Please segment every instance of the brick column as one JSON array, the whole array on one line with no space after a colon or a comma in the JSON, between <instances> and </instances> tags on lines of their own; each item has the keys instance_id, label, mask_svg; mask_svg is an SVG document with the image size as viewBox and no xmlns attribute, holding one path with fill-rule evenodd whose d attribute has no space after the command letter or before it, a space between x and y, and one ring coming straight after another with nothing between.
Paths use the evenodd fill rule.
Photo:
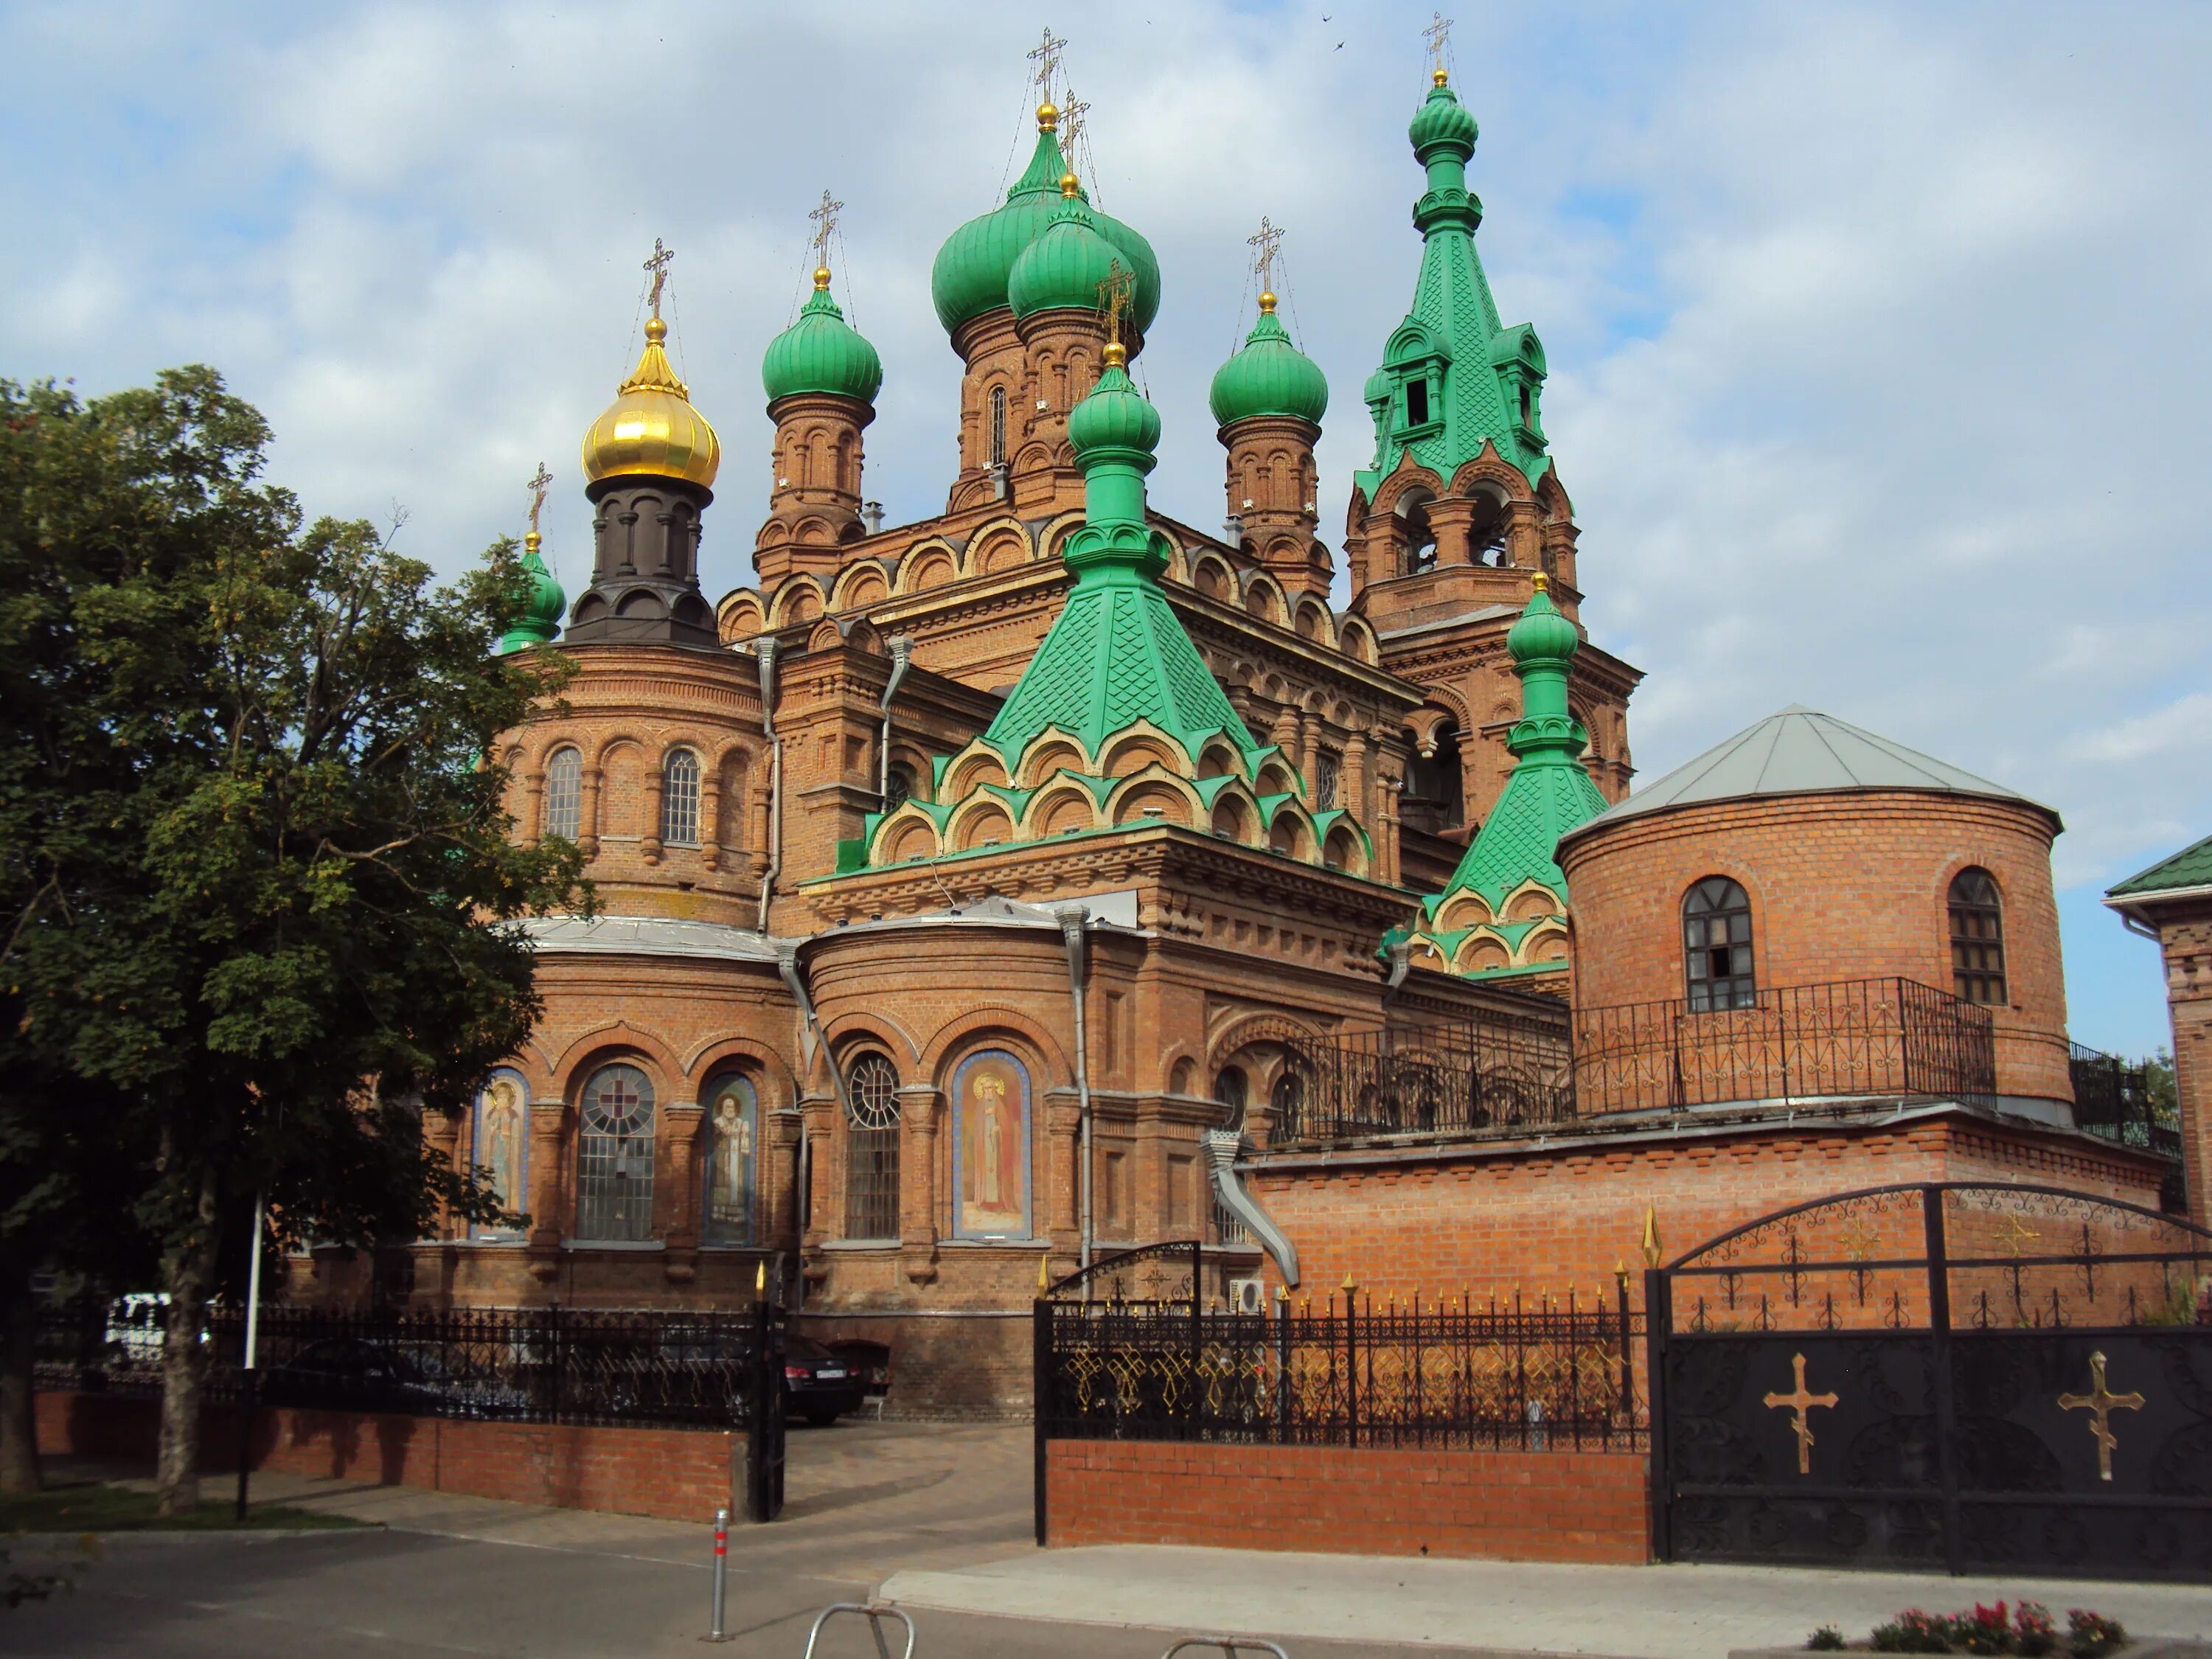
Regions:
<instances>
[{"instance_id":1,"label":"brick column","mask_svg":"<svg viewBox=\"0 0 2212 1659\"><path fill-rule=\"evenodd\" d=\"M1045 1179L1035 1184L1036 1214L1032 1228L1041 1236L1049 1237L1054 1255L1071 1257L1080 1250L1080 1229L1079 1174L1080 1103L1073 1090L1052 1090L1044 1094L1044 1111L1047 1133Z\"/></svg>"},{"instance_id":2,"label":"brick column","mask_svg":"<svg viewBox=\"0 0 2212 1659\"><path fill-rule=\"evenodd\" d=\"M579 847L586 860L595 858L599 849L600 793L603 774L600 767L592 764L581 768L580 773L580 825Z\"/></svg>"},{"instance_id":3,"label":"brick column","mask_svg":"<svg viewBox=\"0 0 2212 1659\"><path fill-rule=\"evenodd\" d=\"M2200 1224L2212 1224L2212 902L2199 901L2176 906L2158 917L2160 941L2166 965L2184 1168L2190 1216Z\"/></svg>"},{"instance_id":4,"label":"brick column","mask_svg":"<svg viewBox=\"0 0 2212 1659\"><path fill-rule=\"evenodd\" d=\"M543 840L543 798L544 787L544 775L542 769L528 774L525 779L525 801L521 818L522 839L533 845Z\"/></svg>"},{"instance_id":5,"label":"brick column","mask_svg":"<svg viewBox=\"0 0 2212 1659\"><path fill-rule=\"evenodd\" d=\"M781 1106L767 1114L762 1155L757 1166L760 1193L762 1243L770 1249L797 1243L799 1236L796 1154L804 1129L803 1113L795 1106Z\"/></svg>"},{"instance_id":6,"label":"brick column","mask_svg":"<svg viewBox=\"0 0 2212 1659\"><path fill-rule=\"evenodd\" d=\"M640 844L641 855L647 865L658 865L664 851L660 836L663 822L662 809L665 779L662 763L644 765L643 787L645 817Z\"/></svg>"},{"instance_id":7,"label":"brick column","mask_svg":"<svg viewBox=\"0 0 2212 1659\"><path fill-rule=\"evenodd\" d=\"M1380 858L1380 836L1375 816L1370 775L1368 738L1364 732L1355 731L1349 735L1345 746L1341 784L1343 803L1375 841L1376 860Z\"/></svg>"},{"instance_id":8,"label":"brick column","mask_svg":"<svg viewBox=\"0 0 2212 1659\"><path fill-rule=\"evenodd\" d=\"M932 1085L907 1085L897 1089L901 1125L901 1232L906 1274L912 1282L921 1285L935 1279L939 1219L945 1211L940 1199L936 1149L939 1125L943 1116L943 1094Z\"/></svg>"},{"instance_id":9,"label":"brick column","mask_svg":"<svg viewBox=\"0 0 2212 1659\"><path fill-rule=\"evenodd\" d=\"M1513 566L1533 570L1540 567L1542 561L1541 526L1536 505L1533 501L1521 501L1510 504L1504 537L1507 562Z\"/></svg>"},{"instance_id":10,"label":"brick column","mask_svg":"<svg viewBox=\"0 0 2212 1659\"><path fill-rule=\"evenodd\" d=\"M466 1115L463 1109L427 1111L423 1118L424 1136L431 1150L443 1154L457 1171L463 1166L459 1146L462 1125ZM465 1236L449 1206L441 1204L436 1221L436 1237L446 1238Z\"/></svg>"},{"instance_id":11,"label":"brick column","mask_svg":"<svg viewBox=\"0 0 2212 1659\"><path fill-rule=\"evenodd\" d=\"M703 758L702 762L700 849L706 869L717 871L720 866L723 813L720 767L708 767Z\"/></svg>"},{"instance_id":12,"label":"brick column","mask_svg":"<svg viewBox=\"0 0 2212 1659\"><path fill-rule=\"evenodd\" d=\"M1436 538L1436 562L1438 567L1473 563L1472 528L1476 503L1468 499L1437 499L1425 504L1425 515Z\"/></svg>"},{"instance_id":13,"label":"brick column","mask_svg":"<svg viewBox=\"0 0 2212 1659\"><path fill-rule=\"evenodd\" d=\"M529 1109L530 1152L528 1177L532 1224L527 1246L531 1273L542 1283L550 1283L557 1274L566 1216L563 1212L565 1102L532 1102Z\"/></svg>"},{"instance_id":14,"label":"brick column","mask_svg":"<svg viewBox=\"0 0 2212 1659\"><path fill-rule=\"evenodd\" d=\"M705 1108L697 1103L678 1103L659 1108L660 1183L656 1199L659 1234L665 1243L664 1272L672 1282L688 1283L696 1273L696 1251L701 1235L701 1183L697 1150Z\"/></svg>"}]
</instances>

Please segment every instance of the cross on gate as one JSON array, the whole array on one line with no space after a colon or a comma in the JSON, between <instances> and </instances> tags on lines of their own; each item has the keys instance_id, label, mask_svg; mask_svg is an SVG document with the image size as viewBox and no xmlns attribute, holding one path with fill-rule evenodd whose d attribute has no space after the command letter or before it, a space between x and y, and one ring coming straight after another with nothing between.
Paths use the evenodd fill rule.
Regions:
<instances>
[{"instance_id":1,"label":"cross on gate","mask_svg":"<svg viewBox=\"0 0 2212 1659\"><path fill-rule=\"evenodd\" d=\"M538 532L541 511L553 478L542 460L538 466L535 476L529 482L532 495L528 527L533 534Z\"/></svg>"},{"instance_id":2,"label":"cross on gate","mask_svg":"<svg viewBox=\"0 0 2212 1659\"><path fill-rule=\"evenodd\" d=\"M651 314L653 319L659 320L661 302L667 270L674 257L673 250L665 247L661 239L657 237L653 253L643 264L643 269L653 274L649 299Z\"/></svg>"},{"instance_id":3,"label":"cross on gate","mask_svg":"<svg viewBox=\"0 0 2212 1659\"><path fill-rule=\"evenodd\" d=\"M1838 1403L1838 1395L1832 1392L1814 1395L1808 1391L1806 1376L1807 1356L1801 1352L1793 1356L1794 1391L1789 1395L1770 1392L1764 1398L1764 1405L1770 1409L1790 1408L1795 1412L1792 1429L1798 1443L1799 1474L1809 1474L1809 1452L1815 1440L1809 1424L1808 1411L1813 1407L1834 1408Z\"/></svg>"},{"instance_id":4,"label":"cross on gate","mask_svg":"<svg viewBox=\"0 0 2212 1659\"><path fill-rule=\"evenodd\" d=\"M2010 1256L2018 1260L2027 1245L2039 1239L2039 1232L2027 1224L2023 1218L2015 1214L2008 1217L1999 1236Z\"/></svg>"},{"instance_id":5,"label":"cross on gate","mask_svg":"<svg viewBox=\"0 0 2212 1659\"><path fill-rule=\"evenodd\" d=\"M2147 1401L2140 1392L2115 1395L2107 1389L2106 1354L2097 1351L2089 1357L2093 1389L2088 1395L2061 1394L2056 1402L2062 1410L2086 1409L2091 1413L2090 1431L2099 1447L2100 1480L2109 1483L2112 1478L2111 1459L2118 1443L2111 1429L2110 1413L2118 1409L2142 1410Z\"/></svg>"}]
</instances>

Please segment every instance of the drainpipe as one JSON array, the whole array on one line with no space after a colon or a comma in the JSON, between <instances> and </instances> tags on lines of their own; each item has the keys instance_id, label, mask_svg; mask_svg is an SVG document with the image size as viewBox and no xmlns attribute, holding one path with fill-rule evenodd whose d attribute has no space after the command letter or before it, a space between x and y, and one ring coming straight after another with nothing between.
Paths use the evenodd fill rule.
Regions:
<instances>
[{"instance_id":1,"label":"drainpipe","mask_svg":"<svg viewBox=\"0 0 2212 1659\"><path fill-rule=\"evenodd\" d=\"M908 670L914 646L912 636L901 635L891 637L887 642L891 666L881 702L882 729L879 744L879 800L887 794L890 762L891 724L890 709Z\"/></svg>"},{"instance_id":2,"label":"drainpipe","mask_svg":"<svg viewBox=\"0 0 2212 1659\"><path fill-rule=\"evenodd\" d=\"M1079 1098L1080 1168L1079 1187L1079 1267L1087 1269L1091 1262L1094 1245L1092 1109L1088 1075L1085 989L1085 934L1090 915L1086 905L1073 904L1055 908L1054 913L1060 924L1067 956L1074 1035L1074 1065Z\"/></svg>"},{"instance_id":3,"label":"drainpipe","mask_svg":"<svg viewBox=\"0 0 2212 1659\"><path fill-rule=\"evenodd\" d=\"M769 933L769 910L775 884L780 872L781 854L781 799L782 775L782 740L776 732L774 717L778 642L773 636L763 636L751 643L758 675L764 734L770 744L770 793L769 823L769 862L763 875L757 905L757 928L764 936Z\"/></svg>"},{"instance_id":4,"label":"drainpipe","mask_svg":"<svg viewBox=\"0 0 2212 1659\"><path fill-rule=\"evenodd\" d=\"M1410 939L1396 941L1388 947L1389 970L1381 997L1381 1012L1382 1017L1382 1054L1387 1058L1391 1050L1391 1030L1389 1019L1389 1005L1409 975L1413 945Z\"/></svg>"}]
</instances>

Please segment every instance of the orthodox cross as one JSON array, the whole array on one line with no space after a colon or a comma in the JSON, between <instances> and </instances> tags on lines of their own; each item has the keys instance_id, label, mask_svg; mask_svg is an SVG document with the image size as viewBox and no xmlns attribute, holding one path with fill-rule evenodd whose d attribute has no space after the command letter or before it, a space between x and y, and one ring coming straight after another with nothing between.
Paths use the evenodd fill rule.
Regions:
<instances>
[{"instance_id":1,"label":"orthodox cross","mask_svg":"<svg viewBox=\"0 0 2212 1659\"><path fill-rule=\"evenodd\" d=\"M643 264L643 268L653 274L649 299L652 318L658 321L660 317L660 308L667 268L673 259L673 251L665 247L660 238L656 238L654 253Z\"/></svg>"},{"instance_id":2,"label":"orthodox cross","mask_svg":"<svg viewBox=\"0 0 2212 1659\"><path fill-rule=\"evenodd\" d=\"M1109 275L1097 284L1101 309L1106 313L1109 343L1117 345L1121 343L1121 322L1130 306L1134 283L1133 275L1117 259L1110 264Z\"/></svg>"},{"instance_id":3,"label":"orthodox cross","mask_svg":"<svg viewBox=\"0 0 2212 1659\"><path fill-rule=\"evenodd\" d=\"M1816 1395L1808 1391L1806 1376L1807 1357L1801 1352L1793 1356L1795 1387L1790 1395L1769 1392L1764 1398L1763 1404L1770 1409L1788 1408L1795 1412L1792 1429L1798 1443L1799 1474L1809 1474L1809 1454L1815 1439L1808 1421L1809 1408L1834 1408L1838 1403L1838 1396L1833 1392Z\"/></svg>"},{"instance_id":4,"label":"orthodox cross","mask_svg":"<svg viewBox=\"0 0 2212 1659\"><path fill-rule=\"evenodd\" d=\"M811 241L816 252L817 266L826 266L829 243L836 228L839 215L844 204L834 198L826 188L817 206L810 211L808 216L816 225Z\"/></svg>"},{"instance_id":5,"label":"orthodox cross","mask_svg":"<svg viewBox=\"0 0 2212 1659\"><path fill-rule=\"evenodd\" d=\"M1422 30L1436 69L1443 69L1443 55L1453 21L1443 17L1439 12L1432 12L1432 22Z\"/></svg>"},{"instance_id":6,"label":"orthodox cross","mask_svg":"<svg viewBox=\"0 0 2212 1659\"><path fill-rule=\"evenodd\" d=\"M1284 233L1263 216L1259 230L1247 240L1247 246L1254 250L1254 269L1262 291L1272 291L1273 285L1272 276Z\"/></svg>"},{"instance_id":7,"label":"orthodox cross","mask_svg":"<svg viewBox=\"0 0 2212 1659\"><path fill-rule=\"evenodd\" d=\"M529 520L530 531L534 534L538 533L541 512L553 477L541 460L533 477L529 482L532 495Z\"/></svg>"},{"instance_id":8,"label":"orthodox cross","mask_svg":"<svg viewBox=\"0 0 2212 1659\"><path fill-rule=\"evenodd\" d=\"M1058 127L1063 150L1073 166L1074 149L1090 106L1088 102L1071 96L1068 101L1061 109Z\"/></svg>"},{"instance_id":9,"label":"orthodox cross","mask_svg":"<svg viewBox=\"0 0 2212 1659\"><path fill-rule=\"evenodd\" d=\"M1038 64L1035 79L1043 98L1048 101L1058 70L1060 52L1068 43L1065 38L1055 37L1048 25L1044 27L1039 46L1026 54L1027 58Z\"/></svg>"},{"instance_id":10,"label":"orthodox cross","mask_svg":"<svg viewBox=\"0 0 2212 1659\"><path fill-rule=\"evenodd\" d=\"M2056 1402L2062 1410L2084 1409L2091 1412L2091 1432L2099 1447L2100 1480L2112 1481L2112 1455L2118 1443L2110 1425L2111 1412L2118 1409L2142 1410L2147 1401L2139 1391L2118 1395L2108 1389L2106 1379L2106 1356L2100 1351L2089 1356L2093 1389L2088 1395L2061 1394Z\"/></svg>"}]
</instances>

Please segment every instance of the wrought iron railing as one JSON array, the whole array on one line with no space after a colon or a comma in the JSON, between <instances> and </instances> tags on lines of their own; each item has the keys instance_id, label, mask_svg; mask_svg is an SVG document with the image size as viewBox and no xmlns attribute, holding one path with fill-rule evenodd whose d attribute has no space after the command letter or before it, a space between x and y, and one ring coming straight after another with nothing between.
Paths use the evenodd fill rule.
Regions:
<instances>
[{"instance_id":1,"label":"wrought iron railing","mask_svg":"<svg viewBox=\"0 0 2212 1659\"><path fill-rule=\"evenodd\" d=\"M1387 1135L1503 1133L1592 1122L1614 1115L1724 1105L1988 1095L1996 1091L1992 1025L1989 1011L1911 980L1893 977L1768 988L1742 1008L1701 1012L1680 1000L1577 1009L1555 1024L1532 1016L1486 1015L1463 1024L1392 1027L1291 1041L1276 1098L1275 1145L1309 1143Z\"/></svg>"},{"instance_id":2,"label":"wrought iron railing","mask_svg":"<svg viewBox=\"0 0 2212 1659\"><path fill-rule=\"evenodd\" d=\"M568 1310L481 1310L366 1316L269 1306L260 1311L257 1352L257 1396L267 1405L523 1421L740 1426L760 1355L762 1322L754 1308L730 1312L580 1311ZM161 1308L152 1298L54 1304L43 1316L35 1359L38 1387L149 1395L160 1391L164 1347ZM241 1398L244 1310L225 1307L211 1311L205 1346L207 1398L219 1403Z\"/></svg>"},{"instance_id":3,"label":"wrought iron railing","mask_svg":"<svg viewBox=\"0 0 2212 1659\"><path fill-rule=\"evenodd\" d=\"M2163 1186L2164 1207L2179 1212L2186 1210L2179 1124L2160 1112L2150 1091L2148 1068L2078 1043L2070 1045L2069 1063L2077 1127L2087 1133L2167 1160L2173 1165Z\"/></svg>"},{"instance_id":4,"label":"wrought iron railing","mask_svg":"<svg viewBox=\"0 0 2212 1659\"><path fill-rule=\"evenodd\" d=\"M1273 1313L1240 1314L1172 1303L1042 1302L1038 1304L1038 1411L1041 1437L1374 1447L1419 1446L1553 1450L1641 1449L1645 1423L1635 1350L1644 1323L1623 1290L1616 1299L1378 1308L1366 1297L1333 1297L1323 1312L1279 1300Z\"/></svg>"}]
</instances>

